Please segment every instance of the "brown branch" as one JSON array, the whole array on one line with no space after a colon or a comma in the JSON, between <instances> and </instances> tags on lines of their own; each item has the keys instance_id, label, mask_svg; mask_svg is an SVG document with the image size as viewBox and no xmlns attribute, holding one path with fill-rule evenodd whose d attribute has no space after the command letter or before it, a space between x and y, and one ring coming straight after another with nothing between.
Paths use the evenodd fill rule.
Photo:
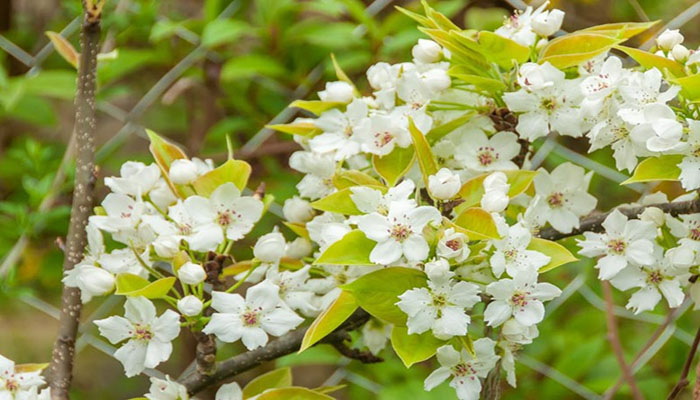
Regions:
<instances>
[{"instance_id":1,"label":"brown branch","mask_svg":"<svg viewBox=\"0 0 700 400\"><path fill-rule=\"evenodd\" d=\"M613 307L614 307L612 290L609 281L601 281L606 304L606 309L605 309L608 328L608 339L615 354L618 363L622 372L623 377L631 389L634 400L640 400L644 398L635 381L633 374L625 360L622 346L620 341L618 329Z\"/></svg>"},{"instance_id":2,"label":"brown branch","mask_svg":"<svg viewBox=\"0 0 700 400\"><path fill-rule=\"evenodd\" d=\"M275 340L260 348L242 353L220 363L214 373L210 375L203 375L195 371L184 377L180 383L184 385L190 394L194 395L209 386L253 368L261 364L295 352L299 349L306 331L308 327L304 327L289 333ZM369 319L369 315L361 309L353 314L338 328L325 338L324 342L332 342L344 338L347 332L359 328Z\"/></svg>"},{"instance_id":3,"label":"brown branch","mask_svg":"<svg viewBox=\"0 0 700 400\"><path fill-rule=\"evenodd\" d=\"M488 374L484 382L482 390L482 395L483 399L488 400L496 400L500 399L501 395L501 360L499 360L494 367Z\"/></svg>"},{"instance_id":4,"label":"brown branch","mask_svg":"<svg viewBox=\"0 0 700 400\"><path fill-rule=\"evenodd\" d=\"M698 363L696 367L696 379L695 384L693 390L693 399L696 400L700 400L700 363Z\"/></svg>"},{"instance_id":5,"label":"brown branch","mask_svg":"<svg viewBox=\"0 0 700 400\"><path fill-rule=\"evenodd\" d=\"M84 16L81 32L81 54L79 62L74 133L76 150L76 167L70 223L66 243L66 248L63 266L64 272L70 270L81 261L86 243L86 235L85 228L92 210L93 201L92 194L94 164L96 119L95 114L95 96L97 55L99 51L101 12L101 8L91 7L83 2ZM62 303L58 334L53 351L49 381L53 400L69 399L69 390L72 379L73 362L75 353L75 341L82 306L79 289L63 286Z\"/></svg>"},{"instance_id":6,"label":"brown branch","mask_svg":"<svg viewBox=\"0 0 700 400\"><path fill-rule=\"evenodd\" d=\"M699 327L687 357L682 371L678 381L667 398L667 400L672 400L676 398L684 389L689 383L688 376L695 354L700 343L700 329Z\"/></svg>"},{"instance_id":7,"label":"brown branch","mask_svg":"<svg viewBox=\"0 0 700 400\"><path fill-rule=\"evenodd\" d=\"M379 357L368 351L364 351L354 348L348 346L345 342L352 339L347 331L341 331L336 335L331 336L322 342L330 344L342 355L351 359L357 360L363 363L375 363L384 362L383 358Z\"/></svg>"},{"instance_id":8,"label":"brown branch","mask_svg":"<svg viewBox=\"0 0 700 400\"><path fill-rule=\"evenodd\" d=\"M664 212L674 216L685 214L700 213L700 198L695 200L680 202L674 202L655 204L647 206L617 208L618 211L630 218L637 218L646 209L650 207L655 207L660 209ZM551 240L557 240L581 234L584 232L603 232L602 224L610 212L590 216L582 219L578 228L569 233L563 233L551 228L541 230L537 235L541 238Z\"/></svg>"}]
</instances>

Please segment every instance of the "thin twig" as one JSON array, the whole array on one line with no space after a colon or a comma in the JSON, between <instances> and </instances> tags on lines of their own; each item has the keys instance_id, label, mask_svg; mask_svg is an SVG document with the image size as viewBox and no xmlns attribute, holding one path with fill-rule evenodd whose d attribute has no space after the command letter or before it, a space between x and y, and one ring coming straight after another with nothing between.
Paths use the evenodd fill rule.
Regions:
<instances>
[{"instance_id":1,"label":"thin twig","mask_svg":"<svg viewBox=\"0 0 700 400\"><path fill-rule=\"evenodd\" d=\"M613 296L611 286L608 281L601 281L606 304L606 317L608 328L608 339L613 349L624 378L632 391L633 398L637 400L645 399L644 398L637 385L633 375L624 357L624 352L620 340L614 310Z\"/></svg>"},{"instance_id":2,"label":"thin twig","mask_svg":"<svg viewBox=\"0 0 700 400\"><path fill-rule=\"evenodd\" d=\"M695 354L700 343L700 328L699 327L696 335L687 357L680 376L678 381L667 398L667 400L672 400L676 398L683 390L689 383L688 376Z\"/></svg>"},{"instance_id":3,"label":"thin twig","mask_svg":"<svg viewBox=\"0 0 700 400\"><path fill-rule=\"evenodd\" d=\"M66 243L66 248L63 266L63 271L70 271L81 259L87 242L85 228L92 210L94 177L95 137L96 126L95 105L96 70L101 28L101 7L89 7L88 2L83 2L83 20L81 32L81 54L79 63L74 134L76 151L76 172L70 222ZM72 379L73 362L75 353L75 343L82 306L79 289L63 286L62 303L58 334L53 351L50 379L51 395L53 400L67 400Z\"/></svg>"}]
</instances>

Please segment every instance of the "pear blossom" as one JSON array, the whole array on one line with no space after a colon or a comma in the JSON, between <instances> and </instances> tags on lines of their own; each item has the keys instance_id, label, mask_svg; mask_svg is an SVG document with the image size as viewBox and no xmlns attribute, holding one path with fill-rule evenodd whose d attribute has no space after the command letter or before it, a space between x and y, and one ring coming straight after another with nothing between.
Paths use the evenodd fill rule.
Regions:
<instances>
[{"instance_id":1,"label":"pear blossom","mask_svg":"<svg viewBox=\"0 0 700 400\"><path fill-rule=\"evenodd\" d=\"M518 169L517 165L511 160L519 154L520 150L520 145L517 137L514 133L505 131L499 132L489 138L482 131L474 130L465 136L463 141L456 150L455 159L460 162L463 167L479 172L499 170L513 170Z\"/></svg>"},{"instance_id":2,"label":"pear blossom","mask_svg":"<svg viewBox=\"0 0 700 400\"><path fill-rule=\"evenodd\" d=\"M189 295L184 297L177 301L177 307L181 314L185 316L196 316L200 314L203 308L203 304L200 299L193 295Z\"/></svg>"},{"instance_id":3,"label":"pear blossom","mask_svg":"<svg viewBox=\"0 0 700 400\"><path fill-rule=\"evenodd\" d=\"M149 393L145 394L145 397L150 400L188 400L189 396L185 387L177 382L170 379L167 375L165 380L153 377L150 378L151 384L149 389Z\"/></svg>"},{"instance_id":4,"label":"pear blossom","mask_svg":"<svg viewBox=\"0 0 700 400\"><path fill-rule=\"evenodd\" d=\"M436 251L439 256L448 259L453 259L459 263L464 261L470 256L470 250L467 243L468 239L464 233L458 232L453 228L449 228L444 231L443 235L438 242Z\"/></svg>"},{"instance_id":5,"label":"pear blossom","mask_svg":"<svg viewBox=\"0 0 700 400\"><path fill-rule=\"evenodd\" d=\"M430 223L437 223L441 218L441 214L436 208L429 206L421 206L417 207L401 202L391 202L387 216L374 212L357 218L359 229L371 240L378 242L370 254L370 262L386 265L397 261L404 255L408 261L421 261L428 257L429 249L428 243L422 233L424 227Z\"/></svg>"},{"instance_id":6,"label":"pear blossom","mask_svg":"<svg viewBox=\"0 0 700 400\"><path fill-rule=\"evenodd\" d=\"M467 327L471 320L465 309L469 309L480 301L478 286L472 283L462 281L455 283L452 279L454 272L450 271L448 262L442 258L426 264L425 269L428 276L428 287L410 289L399 296L400 301L395 304L409 316L406 325L408 329L408 334L418 334L431 330L435 337L442 339L447 339L454 336L464 336L467 332Z\"/></svg>"},{"instance_id":7,"label":"pear blossom","mask_svg":"<svg viewBox=\"0 0 700 400\"><path fill-rule=\"evenodd\" d=\"M384 349L391 336L393 325L391 324L386 324L374 318L370 318L370 320L363 326L361 331L362 335L363 343L370 351L371 353L376 355Z\"/></svg>"},{"instance_id":8,"label":"pear blossom","mask_svg":"<svg viewBox=\"0 0 700 400\"><path fill-rule=\"evenodd\" d=\"M539 35L543 37L549 37L558 31L561 27L565 13L563 11L556 9L543 12L533 17L531 24L532 24L532 30Z\"/></svg>"},{"instance_id":9,"label":"pear blossom","mask_svg":"<svg viewBox=\"0 0 700 400\"><path fill-rule=\"evenodd\" d=\"M117 240L124 242L124 237L130 235L139 223L142 215L145 211L145 207L143 202L126 195L118 193L110 193L105 198L101 204L106 214L107 215L94 215L89 218L89 222L101 230L115 234L119 236Z\"/></svg>"},{"instance_id":10,"label":"pear blossom","mask_svg":"<svg viewBox=\"0 0 700 400\"><path fill-rule=\"evenodd\" d=\"M515 320L524 326L531 326L542 321L545 312L543 301L549 301L561 295L561 290L549 283L537 283L538 274L536 270L529 269L516 272L513 279L503 279L489 284L486 288L486 292L493 297L484 312L484 318L489 326L499 326L513 316Z\"/></svg>"},{"instance_id":11,"label":"pear blossom","mask_svg":"<svg viewBox=\"0 0 700 400\"><path fill-rule=\"evenodd\" d=\"M258 260L269 263L278 263L284 254L286 247L286 242L283 235L278 231L276 230L272 232L261 236L257 241L253 249L254 255Z\"/></svg>"},{"instance_id":12,"label":"pear blossom","mask_svg":"<svg viewBox=\"0 0 700 400\"><path fill-rule=\"evenodd\" d=\"M267 281L263 281L247 290L245 298L238 294L233 294L222 292L212 292L212 308L216 311L209 322L203 329L203 333L216 335L219 340L230 343L240 340L250 350L263 346L268 342L268 334L275 336L283 335L303 322L302 318L288 308L284 307L279 295L279 287Z\"/></svg>"},{"instance_id":13,"label":"pear blossom","mask_svg":"<svg viewBox=\"0 0 700 400\"><path fill-rule=\"evenodd\" d=\"M491 267L495 276L499 278L505 270L512 277L520 271L532 270L536 271L550 262L550 257L544 254L534 250L527 250L532 238L531 232L519 223L508 228L504 238L493 242L495 250L490 259Z\"/></svg>"},{"instance_id":14,"label":"pear blossom","mask_svg":"<svg viewBox=\"0 0 700 400\"><path fill-rule=\"evenodd\" d=\"M188 261L183 264L177 271L178 277L182 283L192 285L197 285L203 282L206 277L206 273L201 265L193 263Z\"/></svg>"},{"instance_id":15,"label":"pear blossom","mask_svg":"<svg viewBox=\"0 0 700 400\"><path fill-rule=\"evenodd\" d=\"M195 157L191 159L177 159L172 162L169 169L168 174L172 182L176 184L188 184L194 181L199 177L214 169L213 163L211 159L203 160Z\"/></svg>"},{"instance_id":16,"label":"pear blossom","mask_svg":"<svg viewBox=\"0 0 700 400\"><path fill-rule=\"evenodd\" d=\"M279 287L279 296L282 302L292 309L300 312L302 315L312 317L317 315L321 311L318 306L314 293L307 287L306 283L309 278L310 265L307 265L302 268L294 271L288 270L281 271L277 266L270 268L266 271L265 280Z\"/></svg>"},{"instance_id":17,"label":"pear blossom","mask_svg":"<svg viewBox=\"0 0 700 400\"><path fill-rule=\"evenodd\" d=\"M314 217L314 212L309 202L297 196L292 197L292 198L285 200L283 207L283 214L286 220L293 223L306 223Z\"/></svg>"},{"instance_id":18,"label":"pear blossom","mask_svg":"<svg viewBox=\"0 0 700 400\"><path fill-rule=\"evenodd\" d=\"M523 11L518 10L511 16L505 20L503 26L499 27L494 33L501 36L511 39L524 46L533 46L537 39L537 34L533 30L533 20L537 19L541 14L546 13L545 9L549 2L547 1L534 10L530 5ZM544 24L547 22L545 18Z\"/></svg>"},{"instance_id":19,"label":"pear blossom","mask_svg":"<svg viewBox=\"0 0 700 400\"><path fill-rule=\"evenodd\" d=\"M437 349L437 357L440 367L431 373L425 380L424 384L425 390L429 391L447 379L453 377L449 385L455 389L458 400L479 400L482 385L480 379L485 378L495 365L499 358L494 352L495 342L488 338L481 338L473 342L474 357L464 348L459 352L451 345L445 345Z\"/></svg>"},{"instance_id":20,"label":"pear blossom","mask_svg":"<svg viewBox=\"0 0 700 400\"><path fill-rule=\"evenodd\" d=\"M226 384L220 386L215 395L215 400L243 400L243 393L239 385L235 381L230 383Z\"/></svg>"},{"instance_id":21,"label":"pear blossom","mask_svg":"<svg viewBox=\"0 0 700 400\"><path fill-rule=\"evenodd\" d=\"M685 154L682 161L678 165L681 171L679 179L684 189L689 190L700 188L700 121L687 119L689 130L687 141L689 148Z\"/></svg>"},{"instance_id":22,"label":"pear blossom","mask_svg":"<svg viewBox=\"0 0 700 400\"><path fill-rule=\"evenodd\" d=\"M679 239L678 241L680 245L688 248L697 253L700 253L700 213L690 214L680 215L678 219L669 217L666 221L672 235Z\"/></svg>"},{"instance_id":23,"label":"pear blossom","mask_svg":"<svg viewBox=\"0 0 700 400\"><path fill-rule=\"evenodd\" d=\"M404 148L411 144L411 139L408 130L399 124L395 119L385 115L375 115L364 120L357 126L356 131L362 147L363 151L381 156L387 155L393 151L396 146Z\"/></svg>"},{"instance_id":24,"label":"pear blossom","mask_svg":"<svg viewBox=\"0 0 700 400\"><path fill-rule=\"evenodd\" d=\"M350 84L346 82L342 81L336 81L334 82L327 82L325 85L325 90L318 92L319 98L323 101L334 102L349 103L353 99L354 93L354 87Z\"/></svg>"},{"instance_id":25,"label":"pear blossom","mask_svg":"<svg viewBox=\"0 0 700 400\"><path fill-rule=\"evenodd\" d=\"M554 229L567 234L579 226L579 218L588 214L594 209L598 200L587 192L593 172L586 174L584 169L571 163L567 162L558 166L550 173L543 169L539 169L537 174L534 178L534 183L537 196L542 197L544 201L539 202L534 212L539 215L542 220L550 223Z\"/></svg>"},{"instance_id":26,"label":"pear blossom","mask_svg":"<svg viewBox=\"0 0 700 400\"><path fill-rule=\"evenodd\" d=\"M93 322L98 326L100 334L109 340L113 345L126 341L114 354L114 357L122 363L125 369L126 376L130 377L139 374L146 368L154 368L160 363L168 360L172 351L172 342L179 334L180 330L179 315L172 310L167 310L160 316L156 317L156 309L152 302L143 297L128 297L125 304L125 317L113 316Z\"/></svg>"},{"instance_id":27,"label":"pear blossom","mask_svg":"<svg viewBox=\"0 0 700 400\"><path fill-rule=\"evenodd\" d=\"M347 107L345 112L335 109L329 110L323 113L314 121L314 125L323 131L323 133L312 138L309 142L309 146L311 150L317 153L333 153L336 160L340 161L348 158L360 152L360 143L355 136L355 129L362 121L368 117L368 110L367 103L361 99L354 99Z\"/></svg>"},{"instance_id":28,"label":"pear blossom","mask_svg":"<svg viewBox=\"0 0 700 400\"><path fill-rule=\"evenodd\" d=\"M412 180L406 179L397 185L391 188L384 194L379 190L364 186L354 186L350 188L351 193L350 198L359 210L365 213L369 213L376 212L385 216L389 211L389 207L392 202L401 202L407 205L415 205L415 200L409 198L415 189L415 185Z\"/></svg>"},{"instance_id":29,"label":"pear blossom","mask_svg":"<svg viewBox=\"0 0 700 400\"><path fill-rule=\"evenodd\" d=\"M309 233L311 240L318 244L320 247L319 251L324 251L329 246L342 238L352 230L346 218L339 214L327 212L317 216L307 223L306 227Z\"/></svg>"},{"instance_id":30,"label":"pear blossom","mask_svg":"<svg viewBox=\"0 0 700 400\"><path fill-rule=\"evenodd\" d=\"M508 192L510 188L510 184L507 183L507 176L501 171L491 173L483 180L484 194L480 202L481 203L481 207L490 212L502 212L508 206L509 200Z\"/></svg>"},{"instance_id":31,"label":"pear blossom","mask_svg":"<svg viewBox=\"0 0 700 400\"><path fill-rule=\"evenodd\" d=\"M447 200L455 196L459 191L461 187L460 177L447 168L441 168L437 173L428 177L429 181L428 186L430 192L433 197L440 200Z\"/></svg>"},{"instance_id":32,"label":"pear blossom","mask_svg":"<svg viewBox=\"0 0 700 400\"><path fill-rule=\"evenodd\" d=\"M41 370L28 372L24 372L17 368L13 361L1 355L0 356L0 399L7 400L18 399L22 399L22 396L28 395L33 392L36 393L37 387L41 386L45 384L44 378L41 375Z\"/></svg>"},{"instance_id":33,"label":"pear blossom","mask_svg":"<svg viewBox=\"0 0 700 400\"><path fill-rule=\"evenodd\" d=\"M659 47L665 50L671 50L675 46L682 43L684 39L683 35L681 35L678 29L671 30L667 29L656 38L656 42Z\"/></svg>"},{"instance_id":34,"label":"pear blossom","mask_svg":"<svg viewBox=\"0 0 700 400\"><path fill-rule=\"evenodd\" d=\"M307 239L303 237L298 237L292 241L287 243L285 247L284 256L295 259L301 259L310 255L313 250L311 242Z\"/></svg>"},{"instance_id":35,"label":"pear blossom","mask_svg":"<svg viewBox=\"0 0 700 400\"><path fill-rule=\"evenodd\" d=\"M250 231L262 215L263 205L261 201L255 198L247 196L241 196L240 190L230 181L221 185L207 198L197 195L188 197L184 202L185 207L194 220L196 225L192 228L196 236L191 236L189 242L193 249L199 251L213 250L214 246L209 245L223 242L224 238L231 240L239 240ZM199 239L201 235L201 240L193 241L195 237Z\"/></svg>"},{"instance_id":36,"label":"pear blossom","mask_svg":"<svg viewBox=\"0 0 700 400\"><path fill-rule=\"evenodd\" d=\"M645 105L642 109L642 114L644 121L629 132L633 136L645 141L648 150L654 152L675 151L682 150L685 144L680 142L683 131L683 127L681 123L677 121L676 116L672 109L664 104L654 103ZM630 114L622 114L628 117Z\"/></svg>"},{"instance_id":37,"label":"pear blossom","mask_svg":"<svg viewBox=\"0 0 700 400\"><path fill-rule=\"evenodd\" d=\"M631 72L625 81L619 86L618 90L622 98L622 104L620 109L617 114L628 122L636 125L646 122L644 114L644 106L651 104L665 104L675 98L680 90L680 86L672 86L663 92L660 92L664 82L661 71L655 68L642 72Z\"/></svg>"},{"instance_id":38,"label":"pear blossom","mask_svg":"<svg viewBox=\"0 0 700 400\"><path fill-rule=\"evenodd\" d=\"M653 250L653 245L656 235L656 226L651 222L636 220L630 220L618 210L613 210L602 223L606 233L584 232L584 240L577 240L581 249L579 253L588 257L603 256L598 261L596 266L599 270L599 279L608 280L612 278L631 263L639 265L649 265L654 261Z\"/></svg>"},{"instance_id":39,"label":"pear blossom","mask_svg":"<svg viewBox=\"0 0 700 400\"><path fill-rule=\"evenodd\" d=\"M428 64L433 63L439 61L442 54L442 49L440 45L435 42L431 40L423 39L419 39L416 45L413 46L412 50L412 54L415 61L419 63Z\"/></svg>"},{"instance_id":40,"label":"pear blossom","mask_svg":"<svg viewBox=\"0 0 700 400\"><path fill-rule=\"evenodd\" d=\"M302 180L297 185L300 196L313 200L326 196L334 191L335 189L332 183L332 177L335 172L335 161L332 155L328 154L320 154L304 151L297 151L290 156L289 161L289 166L298 171L306 174Z\"/></svg>"}]
</instances>

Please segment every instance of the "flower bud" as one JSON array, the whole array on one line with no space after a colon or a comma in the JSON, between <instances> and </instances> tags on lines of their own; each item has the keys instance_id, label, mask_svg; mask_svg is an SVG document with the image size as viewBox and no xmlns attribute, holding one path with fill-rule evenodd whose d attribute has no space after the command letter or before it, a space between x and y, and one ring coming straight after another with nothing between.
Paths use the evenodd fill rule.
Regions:
<instances>
[{"instance_id":1,"label":"flower bud","mask_svg":"<svg viewBox=\"0 0 700 400\"><path fill-rule=\"evenodd\" d=\"M282 234L278 232L272 232L260 237L256 243L253 250L254 252L254 256L260 261L272 263L277 263L284 254L286 245L285 240Z\"/></svg>"},{"instance_id":2,"label":"flower bud","mask_svg":"<svg viewBox=\"0 0 700 400\"><path fill-rule=\"evenodd\" d=\"M657 226L662 226L665 221L665 216L664 212L660 209L656 207L647 207L642 213L639 218L640 220L645 221L651 222Z\"/></svg>"},{"instance_id":3,"label":"flower bud","mask_svg":"<svg viewBox=\"0 0 700 400\"><path fill-rule=\"evenodd\" d=\"M558 31L562 24L565 13L562 10L554 9L548 12L543 12L535 17L532 22L532 30L539 35L543 37L549 37Z\"/></svg>"},{"instance_id":4,"label":"flower bud","mask_svg":"<svg viewBox=\"0 0 700 400\"><path fill-rule=\"evenodd\" d=\"M460 190L461 186L460 177L456 174L446 168L442 168L434 175L429 176L428 182L429 190L433 197L440 200L446 200L452 198Z\"/></svg>"},{"instance_id":5,"label":"flower bud","mask_svg":"<svg viewBox=\"0 0 700 400\"><path fill-rule=\"evenodd\" d=\"M428 88L430 90L434 92L439 92L448 88L451 86L451 80L447 72L441 69L431 69L424 73L421 78L424 83Z\"/></svg>"},{"instance_id":6,"label":"flower bud","mask_svg":"<svg viewBox=\"0 0 700 400\"><path fill-rule=\"evenodd\" d=\"M204 270L201 265L195 264L191 262L187 262L181 266L178 271L178 276L181 282L186 284L193 285L197 285L205 280L206 276L206 272Z\"/></svg>"},{"instance_id":7,"label":"flower bud","mask_svg":"<svg viewBox=\"0 0 700 400\"><path fill-rule=\"evenodd\" d=\"M187 184L195 180L198 176L197 171L197 167L195 163L190 160L186 159L177 159L172 162L169 171L169 176L171 181L176 184Z\"/></svg>"},{"instance_id":8,"label":"flower bud","mask_svg":"<svg viewBox=\"0 0 700 400\"><path fill-rule=\"evenodd\" d=\"M300 259L307 256L311 254L312 250L312 246L310 242L306 239L302 237L299 237L286 245L285 256L296 259Z\"/></svg>"},{"instance_id":9,"label":"flower bud","mask_svg":"<svg viewBox=\"0 0 700 400\"><path fill-rule=\"evenodd\" d=\"M179 248L180 242L175 236L161 235L152 243L155 251L158 256L164 258L172 258L178 252Z\"/></svg>"},{"instance_id":10,"label":"flower bud","mask_svg":"<svg viewBox=\"0 0 700 400\"><path fill-rule=\"evenodd\" d=\"M440 60L441 53L441 49L440 45L435 42L431 40L423 39L419 39L417 44L413 46L412 50L412 54L416 62L427 64L434 63Z\"/></svg>"},{"instance_id":11,"label":"flower bud","mask_svg":"<svg viewBox=\"0 0 700 400\"><path fill-rule=\"evenodd\" d=\"M496 172L492 173L484 179L483 184L485 192L481 200L481 205L486 211L493 212L501 212L508 206L509 198L507 194L510 186L507 182L507 176L502 172Z\"/></svg>"},{"instance_id":12,"label":"flower bud","mask_svg":"<svg viewBox=\"0 0 700 400\"><path fill-rule=\"evenodd\" d=\"M354 96L354 90L353 86L346 82L343 81L327 82L324 90L318 93L319 97L322 101L337 102L347 103L351 102Z\"/></svg>"},{"instance_id":13,"label":"flower bud","mask_svg":"<svg viewBox=\"0 0 700 400\"><path fill-rule=\"evenodd\" d=\"M177 301L177 307L181 314L185 316L195 316L200 314L203 308L203 304L201 300L195 296L189 295L184 297Z\"/></svg>"},{"instance_id":14,"label":"flower bud","mask_svg":"<svg viewBox=\"0 0 700 400\"><path fill-rule=\"evenodd\" d=\"M113 289L115 282L114 276L109 272L101 268L89 266L83 268L80 274L80 278L82 289L94 295L102 295L108 293Z\"/></svg>"},{"instance_id":15,"label":"flower bud","mask_svg":"<svg viewBox=\"0 0 700 400\"><path fill-rule=\"evenodd\" d=\"M671 54L674 59L675 60L679 62L684 62L690 55L690 51L686 47L681 44L676 44L672 49Z\"/></svg>"},{"instance_id":16,"label":"flower bud","mask_svg":"<svg viewBox=\"0 0 700 400\"><path fill-rule=\"evenodd\" d=\"M680 44L684 41L684 37L680 33L678 29L672 30L667 29L660 35L656 39L657 44L660 48L668 51L678 44Z\"/></svg>"},{"instance_id":17,"label":"flower bud","mask_svg":"<svg viewBox=\"0 0 700 400\"><path fill-rule=\"evenodd\" d=\"M537 51L541 51L549 42L549 40L545 38L541 38L543 39L538 40L535 47Z\"/></svg>"},{"instance_id":18,"label":"flower bud","mask_svg":"<svg viewBox=\"0 0 700 400\"><path fill-rule=\"evenodd\" d=\"M377 90L384 89L393 85L391 84L395 82L397 77L393 74L391 67L388 63L380 62L369 67L367 71L367 78L370 85L373 89Z\"/></svg>"},{"instance_id":19,"label":"flower bud","mask_svg":"<svg viewBox=\"0 0 700 400\"><path fill-rule=\"evenodd\" d=\"M507 182L507 176L502 172L494 172L489 175L484 179L483 184L485 191L496 191L507 192L510 186Z\"/></svg>"},{"instance_id":20,"label":"flower bud","mask_svg":"<svg viewBox=\"0 0 700 400\"><path fill-rule=\"evenodd\" d=\"M295 223L304 223L310 220L314 217L314 212L309 202L300 198L301 197L295 197L285 200L283 207L283 215L287 221Z\"/></svg>"}]
</instances>

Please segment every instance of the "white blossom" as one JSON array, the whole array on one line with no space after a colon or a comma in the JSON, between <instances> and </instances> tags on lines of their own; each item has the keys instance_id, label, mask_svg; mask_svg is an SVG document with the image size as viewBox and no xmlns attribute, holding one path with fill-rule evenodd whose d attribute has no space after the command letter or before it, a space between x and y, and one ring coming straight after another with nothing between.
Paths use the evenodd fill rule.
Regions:
<instances>
[{"instance_id":1,"label":"white blossom","mask_svg":"<svg viewBox=\"0 0 700 400\"><path fill-rule=\"evenodd\" d=\"M428 186L430 192L433 197L440 200L447 200L455 196L459 191L461 187L460 177L447 168L441 168L437 173L428 177L429 181Z\"/></svg>"},{"instance_id":2,"label":"white blossom","mask_svg":"<svg viewBox=\"0 0 700 400\"><path fill-rule=\"evenodd\" d=\"M177 382L171 380L167 375L165 380L153 377L150 378L151 384L149 390L145 397L150 400L188 400L189 396L185 387Z\"/></svg>"},{"instance_id":3,"label":"white blossom","mask_svg":"<svg viewBox=\"0 0 700 400\"><path fill-rule=\"evenodd\" d=\"M550 257L543 254L537 251L527 249L532 238L531 232L520 224L516 224L508 228L507 232L503 239L493 241L495 250L490 259L491 267L495 276L498 277L503 274L504 269L511 277L521 271L532 270L536 271L550 262Z\"/></svg>"},{"instance_id":4,"label":"white blossom","mask_svg":"<svg viewBox=\"0 0 700 400\"><path fill-rule=\"evenodd\" d=\"M485 378L496 363L499 357L494 353L495 342L488 338L482 338L473 342L475 357L464 349L459 352L451 345L441 346L437 351L437 357L440 367L431 373L425 380L424 384L425 390L429 391L452 376L450 386L456 390L457 398L461 400L478 400L481 392L481 378Z\"/></svg>"}]
</instances>

